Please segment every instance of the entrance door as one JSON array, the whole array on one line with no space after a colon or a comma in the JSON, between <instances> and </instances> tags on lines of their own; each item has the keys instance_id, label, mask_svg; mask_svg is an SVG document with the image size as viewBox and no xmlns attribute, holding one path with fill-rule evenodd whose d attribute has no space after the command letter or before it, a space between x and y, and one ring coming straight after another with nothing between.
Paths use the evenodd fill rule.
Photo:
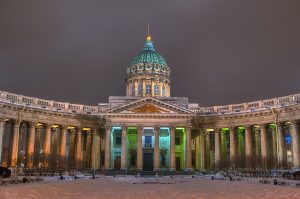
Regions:
<instances>
[{"instance_id":1,"label":"entrance door","mask_svg":"<svg viewBox=\"0 0 300 199\"><path fill-rule=\"evenodd\" d=\"M119 156L118 155L114 161L114 169L116 170L120 170L121 166L121 157Z\"/></svg>"},{"instance_id":2,"label":"entrance door","mask_svg":"<svg viewBox=\"0 0 300 199\"><path fill-rule=\"evenodd\" d=\"M153 171L153 150L149 149L145 149L147 150L144 150L143 157L143 171Z\"/></svg>"},{"instance_id":3,"label":"entrance door","mask_svg":"<svg viewBox=\"0 0 300 199\"><path fill-rule=\"evenodd\" d=\"M176 169L177 171L181 170L180 167L180 157L176 157Z\"/></svg>"}]
</instances>

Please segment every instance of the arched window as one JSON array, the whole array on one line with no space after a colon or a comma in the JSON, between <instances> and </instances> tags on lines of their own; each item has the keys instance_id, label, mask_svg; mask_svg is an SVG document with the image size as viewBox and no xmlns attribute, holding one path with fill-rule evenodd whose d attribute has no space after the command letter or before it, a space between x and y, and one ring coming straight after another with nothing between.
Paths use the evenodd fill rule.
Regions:
<instances>
[{"instance_id":1,"label":"arched window","mask_svg":"<svg viewBox=\"0 0 300 199\"><path fill-rule=\"evenodd\" d=\"M131 89L131 95L134 96L135 96L135 86L136 85L132 84Z\"/></svg>"},{"instance_id":2,"label":"arched window","mask_svg":"<svg viewBox=\"0 0 300 199\"><path fill-rule=\"evenodd\" d=\"M165 97L165 86L163 84L162 89L162 96Z\"/></svg>"},{"instance_id":3,"label":"arched window","mask_svg":"<svg viewBox=\"0 0 300 199\"><path fill-rule=\"evenodd\" d=\"M149 85L146 85L146 94L151 94L151 85L147 84Z\"/></svg>"},{"instance_id":4,"label":"arched window","mask_svg":"<svg viewBox=\"0 0 300 199\"><path fill-rule=\"evenodd\" d=\"M155 95L159 95L159 86L156 84L154 87L154 93Z\"/></svg>"},{"instance_id":5,"label":"arched window","mask_svg":"<svg viewBox=\"0 0 300 199\"><path fill-rule=\"evenodd\" d=\"M141 95L142 95L143 91L143 85L141 84L139 84L138 89L138 94Z\"/></svg>"}]
</instances>

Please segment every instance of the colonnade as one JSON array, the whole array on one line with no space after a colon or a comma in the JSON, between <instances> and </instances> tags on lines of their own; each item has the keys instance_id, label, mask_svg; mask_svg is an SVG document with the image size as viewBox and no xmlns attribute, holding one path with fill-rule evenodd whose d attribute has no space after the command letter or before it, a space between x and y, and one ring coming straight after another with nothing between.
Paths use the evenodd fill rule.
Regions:
<instances>
[{"instance_id":1,"label":"colonnade","mask_svg":"<svg viewBox=\"0 0 300 199\"><path fill-rule=\"evenodd\" d=\"M68 167L72 168L100 168L100 128L83 128L64 125L48 124L44 124L36 122L9 120L10 119L2 120L0 122L0 164L11 167L19 167L21 166L26 168L39 167L51 168L55 167L60 168L64 168Z\"/></svg>"},{"instance_id":2,"label":"colonnade","mask_svg":"<svg viewBox=\"0 0 300 199\"><path fill-rule=\"evenodd\" d=\"M298 121L289 121L285 122L281 122L276 125L272 124L247 125L243 126L234 126L222 128L201 129L199 134L194 137L196 145L200 142L200 147L196 147L195 159L196 159L195 169L199 170L229 167L254 168L283 168L300 167L300 151L299 126ZM215 145L207 147L206 145L210 145L213 144Z\"/></svg>"},{"instance_id":3,"label":"colonnade","mask_svg":"<svg viewBox=\"0 0 300 199\"><path fill-rule=\"evenodd\" d=\"M232 126L224 128L208 128L194 129L190 126L186 126L182 128L185 133L183 148L184 164L184 170L199 170L230 167L253 168L281 168L300 167L300 145L299 126L298 121L288 121L275 124L267 124L236 126ZM101 131L98 127L87 128L67 126L51 124L44 124L36 122L6 120L0 119L0 163L5 166L15 167L22 163L26 167L32 167L37 166L49 167L55 153L57 165L59 162L65 166L80 168L91 168L100 169L102 164L105 170L113 169L112 158L112 130L113 126L106 126L105 131ZM177 159L178 154L176 140L176 126L167 126L169 133L169 157L169 162L168 169L171 171L178 170ZM161 168L160 127L154 125L153 130L154 139L153 154L153 170L158 172ZM128 147L127 136L129 126L121 126L121 160L120 169L128 169ZM144 153L143 138L143 125L137 127L136 170L143 170L143 158ZM26 142L22 133L26 128ZM9 137L4 136L7 132L11 133ZM25 146L21 150L20 146Z\"/></svg>"},{"instance_id":4,"label":"colonnade","mask_svg":"<svg viewBox=\"0 0 300 199\"><path fill-rule=\"evenodd\" d=\"M160 127L154 125L153 130L154 142L154 146L149 148L153 148L153 171L159 171L161 167L160 162L161 164L160 143ZM192 161L191 138L191 127L184 127L185 135L186 137L184 145L184 170L192 170ZM113 127L111 126L106 126L105 153L105 160L104 169L108 170L113 169L112 158L112 148L111 144L113 143L111 139L112 139ZM170 139L168 145L169 145L168 150L170 151L169 160L170 164L168 166L168 170L175 171L176 169L176 162L175 157L176 159L175 138L175 132L176 126L169 126L165 128L167 128L169 132ZM136 127L137 133L137 155L136 170L141 171L143 170L143 154L143 150L148 148L143 144L143 125L140 126ZM128 126L121 126L121 135L122 139L121 146L121 167L120 169L124 170L128 170L127 143L126 138L127 136ZM131 126L130 126L130 128L136 128Z\"/></svg>"}]
</instances>

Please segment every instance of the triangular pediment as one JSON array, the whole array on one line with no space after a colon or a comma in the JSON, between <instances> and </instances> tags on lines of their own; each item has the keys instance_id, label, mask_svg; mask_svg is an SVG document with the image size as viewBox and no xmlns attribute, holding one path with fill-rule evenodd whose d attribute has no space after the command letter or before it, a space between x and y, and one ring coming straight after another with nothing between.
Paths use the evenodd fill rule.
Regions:
<instances>
[{"instance_id":1,"label":"triangular pediment","mask_svg":"<svg viewBox=\"0 0 300 199\"><path fill-rule=\"evenodd\" d=\"M121 113L128 114L189 114L193 113L190 110L171 104L152 98L144 98L119 107L110 110L106 113L118 113L123 114Z\"/></svg>"}]
</instances>

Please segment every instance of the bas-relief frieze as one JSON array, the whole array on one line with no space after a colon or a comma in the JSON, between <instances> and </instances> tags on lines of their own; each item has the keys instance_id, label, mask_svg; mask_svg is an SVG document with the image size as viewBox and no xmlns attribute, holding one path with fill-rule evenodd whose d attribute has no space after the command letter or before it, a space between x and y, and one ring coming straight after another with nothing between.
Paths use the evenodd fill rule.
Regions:
<instances>
[{"instance_id":1,"label":"bas-relief frieze","mask_svg":"<svg viewBox=\"0 0 300 199\"><path fill-rule=\"evenodd\" d=\"M129 112L138 113L170 113L170 111L169 110L165 110L159 107L154 105L155 104L147 103L143 105L142 106L136 107L133 108L128 110Z\"/></svg>"}]
</instances>

